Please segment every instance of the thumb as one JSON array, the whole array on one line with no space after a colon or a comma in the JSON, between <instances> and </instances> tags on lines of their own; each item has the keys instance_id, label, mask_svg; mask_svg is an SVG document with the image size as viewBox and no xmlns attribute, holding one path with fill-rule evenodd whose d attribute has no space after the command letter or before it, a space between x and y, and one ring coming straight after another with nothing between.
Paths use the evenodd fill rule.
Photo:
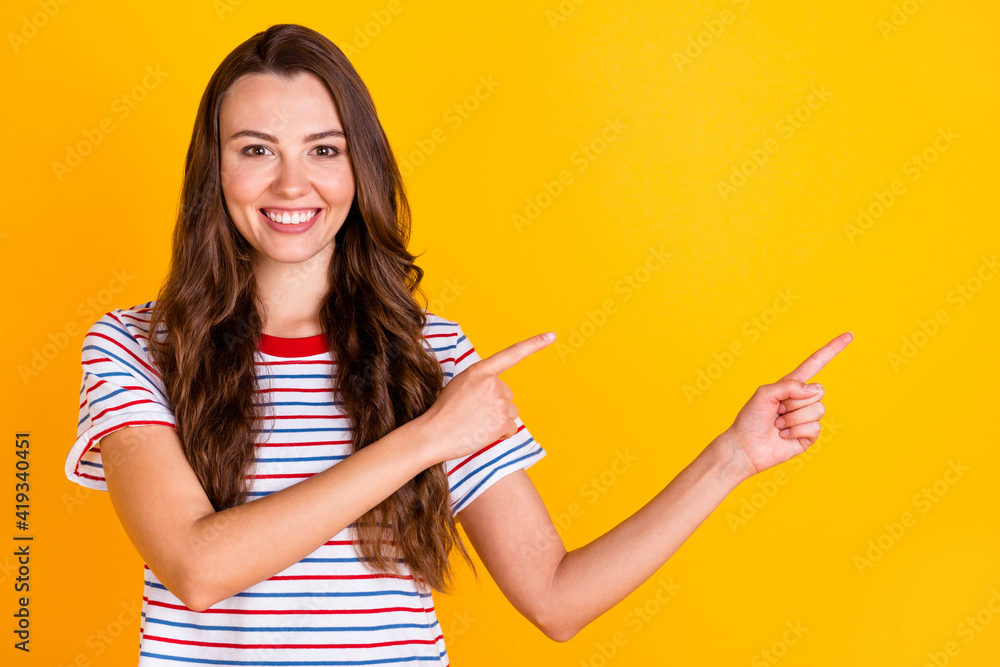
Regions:
<instances>
[{"instance_id":1,"label":"thumb","mask_svg":"<svg viewBox=\"0 0 1000 667\"><path fill-rule=\"evenodd\" d=\"M786 378L765 387L765 394L770 401L776 403L789 399L805 399L813 397L817 394L821 387L819 384L808 384L794 379Z\"/></svg>"}]
</instances>

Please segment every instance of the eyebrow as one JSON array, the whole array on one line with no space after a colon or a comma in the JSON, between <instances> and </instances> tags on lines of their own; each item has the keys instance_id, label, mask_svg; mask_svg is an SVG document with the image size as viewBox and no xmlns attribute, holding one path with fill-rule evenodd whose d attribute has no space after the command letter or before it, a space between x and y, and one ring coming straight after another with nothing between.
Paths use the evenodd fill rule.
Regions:
<instances>
[{"instance_id":1,"label":"eyebrow","mask_svg":"<svg viewBox=\"0 0 1000 667\"><path fill-rule=\"evenodd\" d=\"M279 143L278 139L272 135L253 130L241 130L232 135L229 139L231 141L241 137L251 137L275 143ZM342 130L334 129L308 135L304 138L304 142L306 143L330 137L336 137L347 138Z\"/></svg>"}]
</instances>

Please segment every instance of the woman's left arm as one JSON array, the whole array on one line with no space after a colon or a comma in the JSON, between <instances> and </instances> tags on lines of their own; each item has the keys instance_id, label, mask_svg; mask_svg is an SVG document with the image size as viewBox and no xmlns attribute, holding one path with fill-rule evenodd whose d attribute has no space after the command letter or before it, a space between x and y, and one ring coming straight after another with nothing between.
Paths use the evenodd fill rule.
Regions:
<instances>
[{"instance_id":1,"label":"woman's left arm","mask_svg":"<svg viewBox=\"0 0 1000 667\"><path fill-rule=\"evenodd\" d=\"M714 440L653 499L616 527L583 547L567 552L539 494L523 469L511 474L491 486L457 515L475 550L511 604L554 641L566 641L632 592L657 571L677 550L733 489L747 478L800 454L819 437L823 390L814 391L804 384L854 338L849 332L835 338L777 383L760 386L729 428Z\"/></svg>"}]
</instances>

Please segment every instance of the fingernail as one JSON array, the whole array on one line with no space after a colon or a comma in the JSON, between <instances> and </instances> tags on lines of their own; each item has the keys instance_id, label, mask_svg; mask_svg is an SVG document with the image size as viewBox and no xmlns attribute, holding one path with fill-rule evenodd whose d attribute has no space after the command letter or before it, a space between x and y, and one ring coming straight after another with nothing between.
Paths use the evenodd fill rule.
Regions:
<instances>
[{"instance_id":1,"label":"fingernail","mask_svg":"<svg viewBox=\"0 0 1000 667\"><path fill-rule=\"evenodd\" d=\"M809 384L806 388L810 391L814 393L819 392L823 388L821 384L817 384L813 383L815 384Z\"/></svg>"},{"instance_id":2,"label":"fingernail","mask_svg":"<svg viewBox=\"0 0 1000 667\"><path fill-rule=\"evenodd\" d=\"M785 437L789 435L790 431L791 430L786 428L782 430L778 433L783 437Z\"/></svg>"},{"instance_id":3,"label":"fingernail","mask_svg":"<svg viewBox=\"0 0 1000 667\"><path fill-rule=\"evenodd\" d=\"M550 341L554 340L556 337L556 333L554 332L548 332L542 335L543 340L547 342Z\"/></svg>"}]
</instances>

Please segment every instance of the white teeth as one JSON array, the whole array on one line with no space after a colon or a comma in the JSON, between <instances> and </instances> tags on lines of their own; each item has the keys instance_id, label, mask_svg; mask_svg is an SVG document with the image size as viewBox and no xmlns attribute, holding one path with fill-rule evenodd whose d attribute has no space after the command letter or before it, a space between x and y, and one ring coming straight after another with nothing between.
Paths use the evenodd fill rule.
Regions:
<instances>
[{"instance_id":1,"label":"white teeth","mask_svg":"<svg viewBox=\"0 0 1000 667\"><path fill-rule=\"evenodd\" d=\"M269 211L264 211L272 221L284 224L299 224L312 218L319 210L313 210L301 212L297 211L291 214L286 212L282 213L277 213Z\"/></svg>"}]
</instances>

